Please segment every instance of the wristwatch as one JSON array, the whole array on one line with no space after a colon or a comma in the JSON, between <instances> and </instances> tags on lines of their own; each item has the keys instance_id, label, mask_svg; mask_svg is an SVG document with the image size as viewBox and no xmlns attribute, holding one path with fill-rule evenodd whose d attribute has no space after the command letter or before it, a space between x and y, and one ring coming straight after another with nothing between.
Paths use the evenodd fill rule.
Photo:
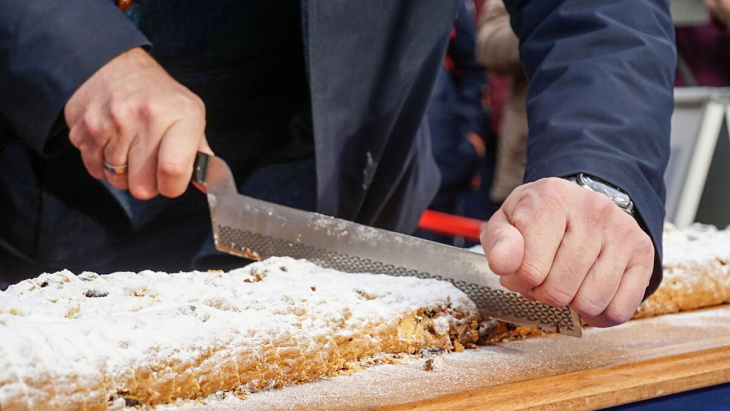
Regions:
<instances>
[{"instance_id":1,"label":"wristwatch","mask_svg":"<svg viewBox=\"0 0 730 411\"><path fill-rule=\"evenodd\" d=\"M626 213L632 216L634 215L634 205L629 195L620 189L596 177L583 173L578 174L566 177L566 179L575 183L592 191L604 194L615 204Z\"/></svg>"}]
</instances>

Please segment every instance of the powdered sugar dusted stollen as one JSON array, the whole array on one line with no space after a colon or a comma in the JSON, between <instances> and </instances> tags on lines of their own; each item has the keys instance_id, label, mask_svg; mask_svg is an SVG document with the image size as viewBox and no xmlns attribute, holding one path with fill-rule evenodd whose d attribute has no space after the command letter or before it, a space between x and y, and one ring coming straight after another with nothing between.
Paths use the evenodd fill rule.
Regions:
<instances>
[{"instance_id":1,"label":"powdered sugar dusted stollen","mask_svg":"<svg viewBox=\"0 0 730 411\"><path fill-rule=\"evenodd\" d=\"M670 224L665 224L663 240L664 247L663 266L663 280L656 292L640 305L633 318L641 318L702 308L730 302L730 229L719 230L713 226L696 224L684 230L679 230Z\"/></svg>"},{"instance_id":2,"label":"powdered sugar dusted stollen","mask_svg":"<svg viewBox=\"0 0 730 411\"><path fill-rule=\"evenodd\" d=\"M131 400L146 404L166 403L178 398L196 398L222 390L258 390L306 381L358 367L358 361L385 353L416 353L425 349L450 349L476 341L478 313L472 302L451 284L434 280L366 274L346 274L287 258L274 258L226 273L200 272L172 274L154 272L74 275L66 270L21 282L0 293L0 410L86 409L116 408Z\"/></svg>"}]
</instances>

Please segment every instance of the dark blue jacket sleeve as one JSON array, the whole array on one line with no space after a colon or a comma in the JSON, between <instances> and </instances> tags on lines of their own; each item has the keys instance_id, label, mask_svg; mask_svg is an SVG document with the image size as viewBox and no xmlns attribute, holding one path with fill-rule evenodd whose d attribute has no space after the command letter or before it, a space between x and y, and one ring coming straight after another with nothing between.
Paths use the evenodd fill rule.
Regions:
<instances>
[{"instance_id":1,"label":"dark blue jacket sleeve","mask_svg":"<svg viewBox=\"0 0 730 411\"><path fill-rule=\"evenodd\" d=\"M665 187L663 177L669 155L670 120L673 108L673 78L676 60L673 29L668 0L506 0L513 26L520 39L520 53L530 84L528 111L530 133L528 144L528 162L525 179L531 181L550 176L563 176L584 172L601 178L626 190L635 203L639 220L651 237L656 248L655 269L647 295L653 292L661 281L661 242L664 217Z\"/></svg>"},{"instance_id":2,"label":"dark blue jacket sleeve","mask_svg":"<svg viewBox=\"0 0 730 411\"><path fill-rule=\"evenodd\" d=\"M35 0L31 1L4 1L0 6L0 91L0 114L24 143L40 153L44 151L51 128L62 113L64 105L76 89L97 70L114 57L134 47L149 44L148 40L139 32L134 24L109 0Z\"/></svg>"}]
</instances>

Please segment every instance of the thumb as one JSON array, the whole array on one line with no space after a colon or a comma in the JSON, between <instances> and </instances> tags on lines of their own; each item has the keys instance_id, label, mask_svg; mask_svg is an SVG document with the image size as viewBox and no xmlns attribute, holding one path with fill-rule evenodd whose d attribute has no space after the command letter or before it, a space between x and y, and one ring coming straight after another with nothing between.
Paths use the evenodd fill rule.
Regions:
<instances>
[{"instance_id":1,"label":"thumb","mask_svg":"<svg viewBox=\"0 0 730 411\"><path fill-rule=\"evenodd\" d=\"M480 239L491 270L498 275L507 275L512 274L518 270L522 263L524 255L524 240L521 234L509 221L505 213L500 209L493 215L480 235Z\"/></svg>"}]
</instances>

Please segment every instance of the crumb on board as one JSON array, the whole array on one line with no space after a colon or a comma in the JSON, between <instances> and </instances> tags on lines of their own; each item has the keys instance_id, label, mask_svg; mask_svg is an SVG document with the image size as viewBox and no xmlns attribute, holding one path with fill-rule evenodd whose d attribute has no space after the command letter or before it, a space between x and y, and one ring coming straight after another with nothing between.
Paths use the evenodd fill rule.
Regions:
<instances>
[{"instance_id":1,"label":"crumb on board","mask_svg":"<svg viewBox=\"0 0 730 411\"><path fill-rule=\"evenodd\" d=\"M442 356L437 356L439 357L430 358L425 361L423 367L423 371L435 372L439 372L443 371L444 367L444 360Z\"/></svg>"}]
</instances>

